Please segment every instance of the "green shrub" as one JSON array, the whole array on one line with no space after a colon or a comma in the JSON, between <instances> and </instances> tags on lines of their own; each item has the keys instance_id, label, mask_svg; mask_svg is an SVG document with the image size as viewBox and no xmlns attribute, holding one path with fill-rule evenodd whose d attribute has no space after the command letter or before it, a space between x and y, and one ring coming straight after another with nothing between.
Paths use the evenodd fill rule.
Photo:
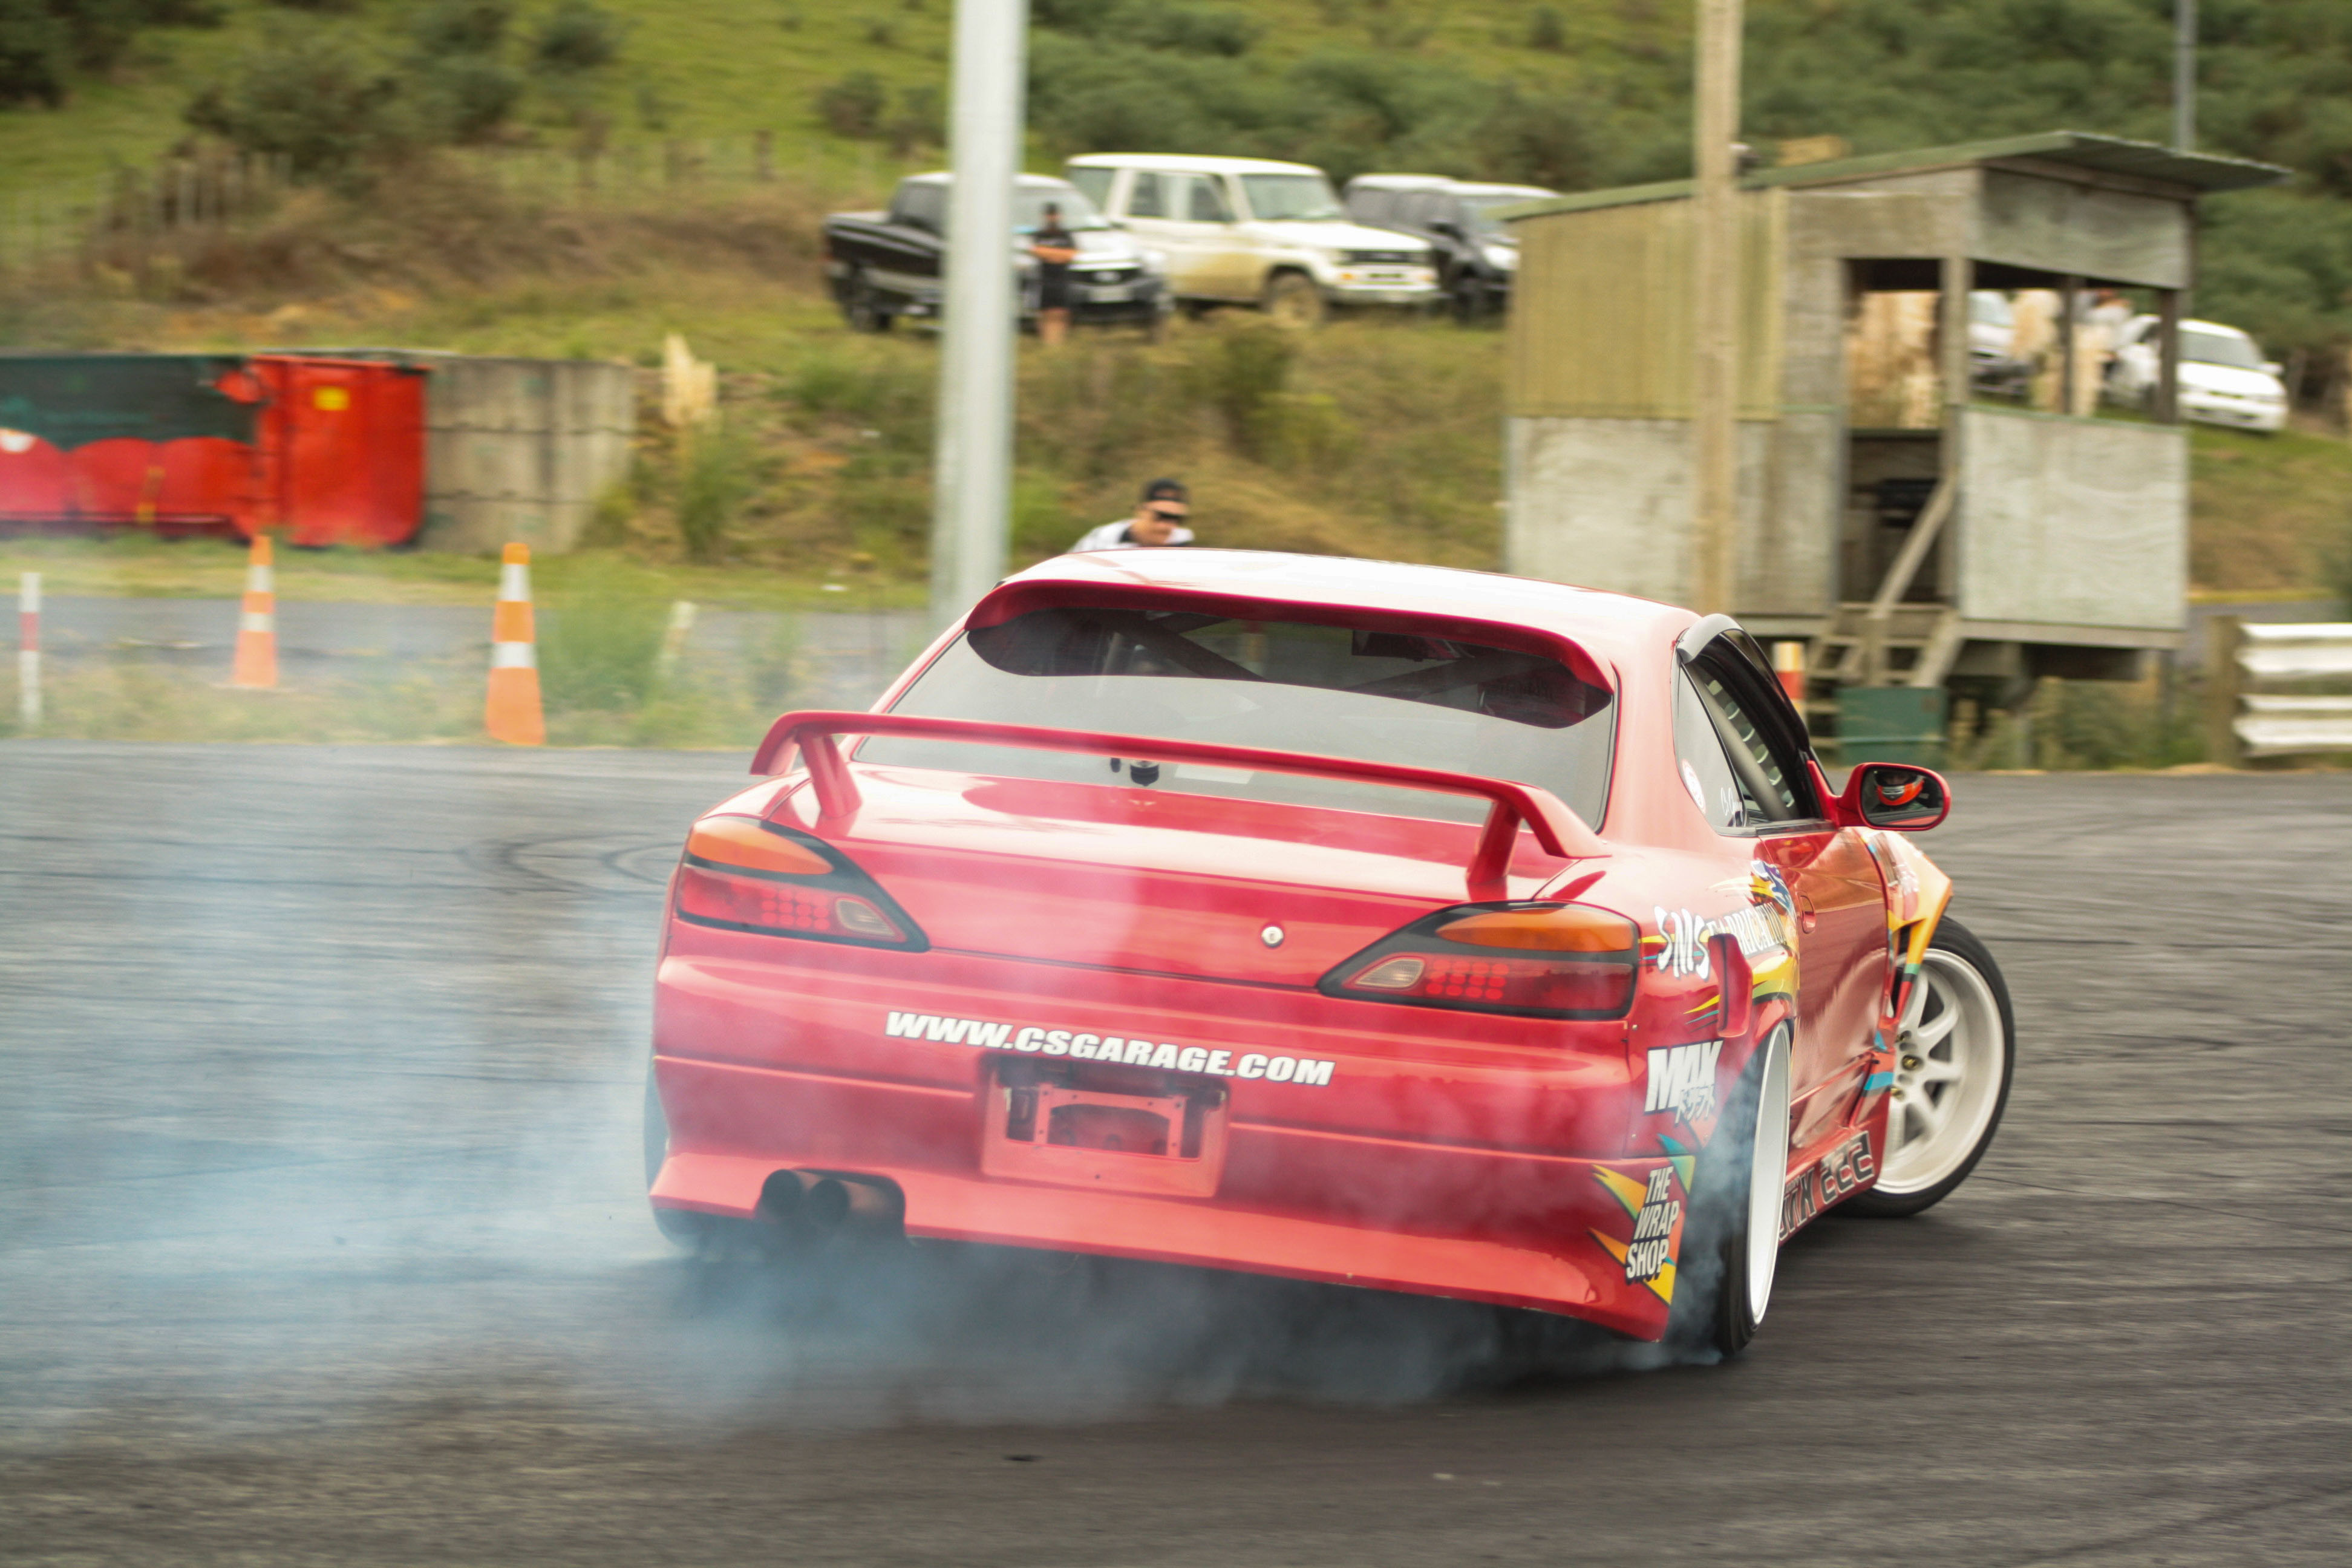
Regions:
<instances>
[{"instance_id":1,"label":"green shrub","mask_svg":"<svg viewBox=\"0 0 2352 1568\"><path fill-rule=\"evenodd\" d=\"M668 599L647 594L599 565L573 573L562 592L549 593L538 631L542 691L550 714L571 710L629 711L641 706L654 691L658 657L668 614Z\"/></svg>"},{"instance_id":2,"label":"green shrub","mask_svg":"<svg viewBox=\"0 0 2352 1568\"><path fill-rule=\"evenodd\" d=\"M0 104L38 103L54 110L65 101L74 43L68 25L41 0L0 0Z\"/></svg>"},{"instance_id":3,"label":"green shrub","mask_svg":"<svg viewBox=\"0 0 2352 1568\"><path fill-rule=\"evenodd\" d=\"M487 140L510 119L523 96L523 82L516 74L492 58L480 55L451 55L432 59L419 74L415 84L417 110L422 117L422 128L432 141L470 144Z\"/></svg>"},{"instance_id":4,"label":"green shrub","mask_svg":"<svg viewBox=\"0 0 2352 1568\"><path fill-rule=\"evenodd\" d=\"M870 138L877 133L887 100L887 88L872 71L856 71L821 89L814 103L820 118L835 133L849 138Z\"/></svg>"},{"instance_id":5,"label":"green shrub","mask_svg":"<svg viewBox=\"0 0 2352 1568\"><path fill-rule=\"evenodd\" d=\"M561 0L538 26L530 44L530 62L535 71L554 77L580 76L607 67L621 58L626 26L612 13L583 0Z\"/></svg>"},{"instance_id":6,"label":"green shrub","mask_svg":"<svg viewBox=\"0 0 2352 1568\"><path fill-rule=\"evenodd\" d=\"M52 109L62 105L68 92L70 73L104 74L121 62L142 29L163 26L207 27L220 25L226 12L220 0L0 0L0 105L37 102Z\"/></svg>"},{"instance_id":7,"label":"green shrub","mask_svg":"<svg viewBox=\"0 0 2352 1568\"><path fill-rule=\"evenodd\" d=\"M759 484L750 442L713 423L689 432L681 438L675 504L677 527L689 559L701 562L716 559L723 551L730 531Z\"/></svg>"},{"instance_id":8,"label":"green shrub","mask_svg":"<svg viewBox=\"0 0 2352 1568\"><path fill-rule=\"evenodd\" d=\"M418 53L428 58L493 54L501 49L512 20L513 7L509 0L442 0L421 12L410 24L410 35Z\"/></svg>"},{"instance_id":9,"label":"green shrub","mask_svg":"<svg viewBox=\"0 0 2352 1568\"><path fill-rule=\"evenodd\" d=\"M342 38L322 32L297 28L253 53L234 78L205 87L184 111L187 124L250 153L284 156L297 179L337 178L412 144L415 127L402 110L400 84L382 65Z\"/></svg>"},{"instance_id":10,"label":"green shrub","mask_svg":"<svg viewBox=\"0 0 2352 1568\"><path fill-rule=\"evenodd\" d=\"M1242 454L1263 461L1277 454L1281 444L1285 394L1291 370L1300 352L1297 334L1262 321L1251 321L1224 326L1194 370L1203 398L1223 420L1229 442Z\"/></svg>"},{"instance_id":11,"label":"green shrub","mask_svg":"<svg viewBox=\"0 0 2352 1568\"><path fill-rule=\"evenodd\" d=\"M905 159L919 148L944 146L946 136L945 106L939 88L923 84L900 89L898 111L884 128L894 156Z\"/></svg>"},{"instance_id":12,"label":"green shrub","mask_svg":"<svg viewBox=\"0 0 2352 1568\"><path fill-rule=\"evenodd\" d=\"M1552 6L1543 5L1536 7L1529 16L1526 37L1527 46L1533 49L1549 52L1564 52L1567 46L1565 25L1559 12Z\"/></svg>"}]
</instances>

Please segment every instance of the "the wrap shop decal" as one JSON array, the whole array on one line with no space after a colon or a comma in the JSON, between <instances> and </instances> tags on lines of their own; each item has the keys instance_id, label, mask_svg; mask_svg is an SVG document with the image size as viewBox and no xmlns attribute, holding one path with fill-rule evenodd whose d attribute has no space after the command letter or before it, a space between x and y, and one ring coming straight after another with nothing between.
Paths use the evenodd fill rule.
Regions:
<instances>
[{"instance_id":1,"label":"the wrap shop decal","mask_svg":"<svg viewBox=\"0 0 2352 1568\"><path fill-rule=\"evenodd\" d=\"M1689 1152L1668 1138L1660 1140L1671 1152L1666 1163L1641 1173L1629 1173L1601 1164L1593 1168L1595 1179L1624 1210L1633 1226L1630 1239L1612 1236L1596 1228L1588 1233L1622 1267L1626 1282L1644 1286L1662 1301L1671 1303L1685 1220L1685 1199L1695 1163Z\"/></svg>"}]
</instances>

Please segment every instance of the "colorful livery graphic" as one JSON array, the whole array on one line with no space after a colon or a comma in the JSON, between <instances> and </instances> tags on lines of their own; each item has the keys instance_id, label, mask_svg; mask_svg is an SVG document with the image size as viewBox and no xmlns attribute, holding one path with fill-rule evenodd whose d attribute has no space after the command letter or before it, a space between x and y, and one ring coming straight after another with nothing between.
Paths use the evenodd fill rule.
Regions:
<instances>
[{"instance_id":1,"label":"colorful livery graphic","mask_svg":"<svg viewBox=\"0 0 2352 1568\"><path fill-rule=\"evenodd\" d=\"M1769 661L1732 620L1570 587L1430 567L1192 549L1062 557L1000 584L866 712L797 712L779 719L752 763L758 781L695 825L674 881L659 963L646 1112L647 1175L656 1219L683 1244L805 1248L829 1226L1276 1275L1568 1314L1631 1336L1738 1351L1764 1319L1782 1241L1830 1207L1911 1214L1957 1187L1991 1139L2007 1093L2013 1035L2005 989L1984 948L1945 914L1951 885L1906 837L1943 819L1945 782L1910 765L1865 763L1834 792Z\"/></svg>"}]
</instances>

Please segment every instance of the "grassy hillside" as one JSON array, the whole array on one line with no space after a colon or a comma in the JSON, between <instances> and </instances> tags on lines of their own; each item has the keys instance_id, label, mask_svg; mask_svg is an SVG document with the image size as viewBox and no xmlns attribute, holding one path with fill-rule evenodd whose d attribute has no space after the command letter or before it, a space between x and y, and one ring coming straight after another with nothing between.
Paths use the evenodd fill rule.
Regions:
<instances>
[{"instance_id":1,"label":"grassy hillside","mask_svg":"<svg viewBox=\"0 0 2352 1568\"><path fill-rule=\"evenodd\" d=\"M601 0L629 24L623 58L598 92L616 141L740 136L763 129L793 142L842 148L814 108L819 89L854 71L871 71L890 87L946 86L950 0ZM163 27L143 35L130 61L107 79L79 79L63 109L0 109L0 186L21 187L92 178L119 163L145 164L187 134L180 114L189 98L264 39L292 26L347 30L393 51L432 0L361 0L348 15L311 16L267 0L227 0L220 28ZM1637 20L1648 7L1609 0L1555 0L1564 47L1529 48L1527 5L1486 0L1252 0L1246 13L1265 29L1255 51L1277 64L1330 46L1387 47L1513 76L1532 85L1564 86L1577 75L1576 52L1647 39L1666 23ZM525 0L517 12L521 29L548 9L546 0ZM544 122L524 132L560 138L565 130Z\"/></svg>"}]
</instances>

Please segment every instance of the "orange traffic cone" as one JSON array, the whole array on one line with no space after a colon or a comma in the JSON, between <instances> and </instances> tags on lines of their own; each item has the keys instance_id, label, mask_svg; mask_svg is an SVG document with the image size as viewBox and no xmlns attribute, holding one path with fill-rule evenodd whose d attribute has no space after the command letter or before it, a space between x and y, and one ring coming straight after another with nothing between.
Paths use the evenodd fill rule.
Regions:
<instances>
[{"instance_id":1,"label":"orange traffic cone","mask_svg":"<svg viewBox=\"0 0 2352 1568\"><path fill-rule=\"evenodd\" d=\"M257 532L253 537L230 685L242 688L274 689L278 684L274 605L274 579L271 542L268 534Z\"/></svg>"},{"instance_id":2,"label":"orange traffic cone","mask_svg":"<svg viewBox=\"0 0 2352 1568\"><path fill-rule=\"evenodd\" d=\"M504 548L499 597L494 616L492 651L486 710L486 726L490 738L520 745L544 744L545 731L535 652L535 636L529 578L529 546L511 542Z\"/></svg>"},{"instance_id":3,"label":"orange traffic cone","mask_svg":"<svg viewBox=\"0 0 2352 1568\"><path fill-rule=\"evenodd\" d=\"M1790 640L1772 643L1772 655L1776 676L1791 700L1801 711L1806 697L1805 643Z\"/></svg>"}]
</instances>

